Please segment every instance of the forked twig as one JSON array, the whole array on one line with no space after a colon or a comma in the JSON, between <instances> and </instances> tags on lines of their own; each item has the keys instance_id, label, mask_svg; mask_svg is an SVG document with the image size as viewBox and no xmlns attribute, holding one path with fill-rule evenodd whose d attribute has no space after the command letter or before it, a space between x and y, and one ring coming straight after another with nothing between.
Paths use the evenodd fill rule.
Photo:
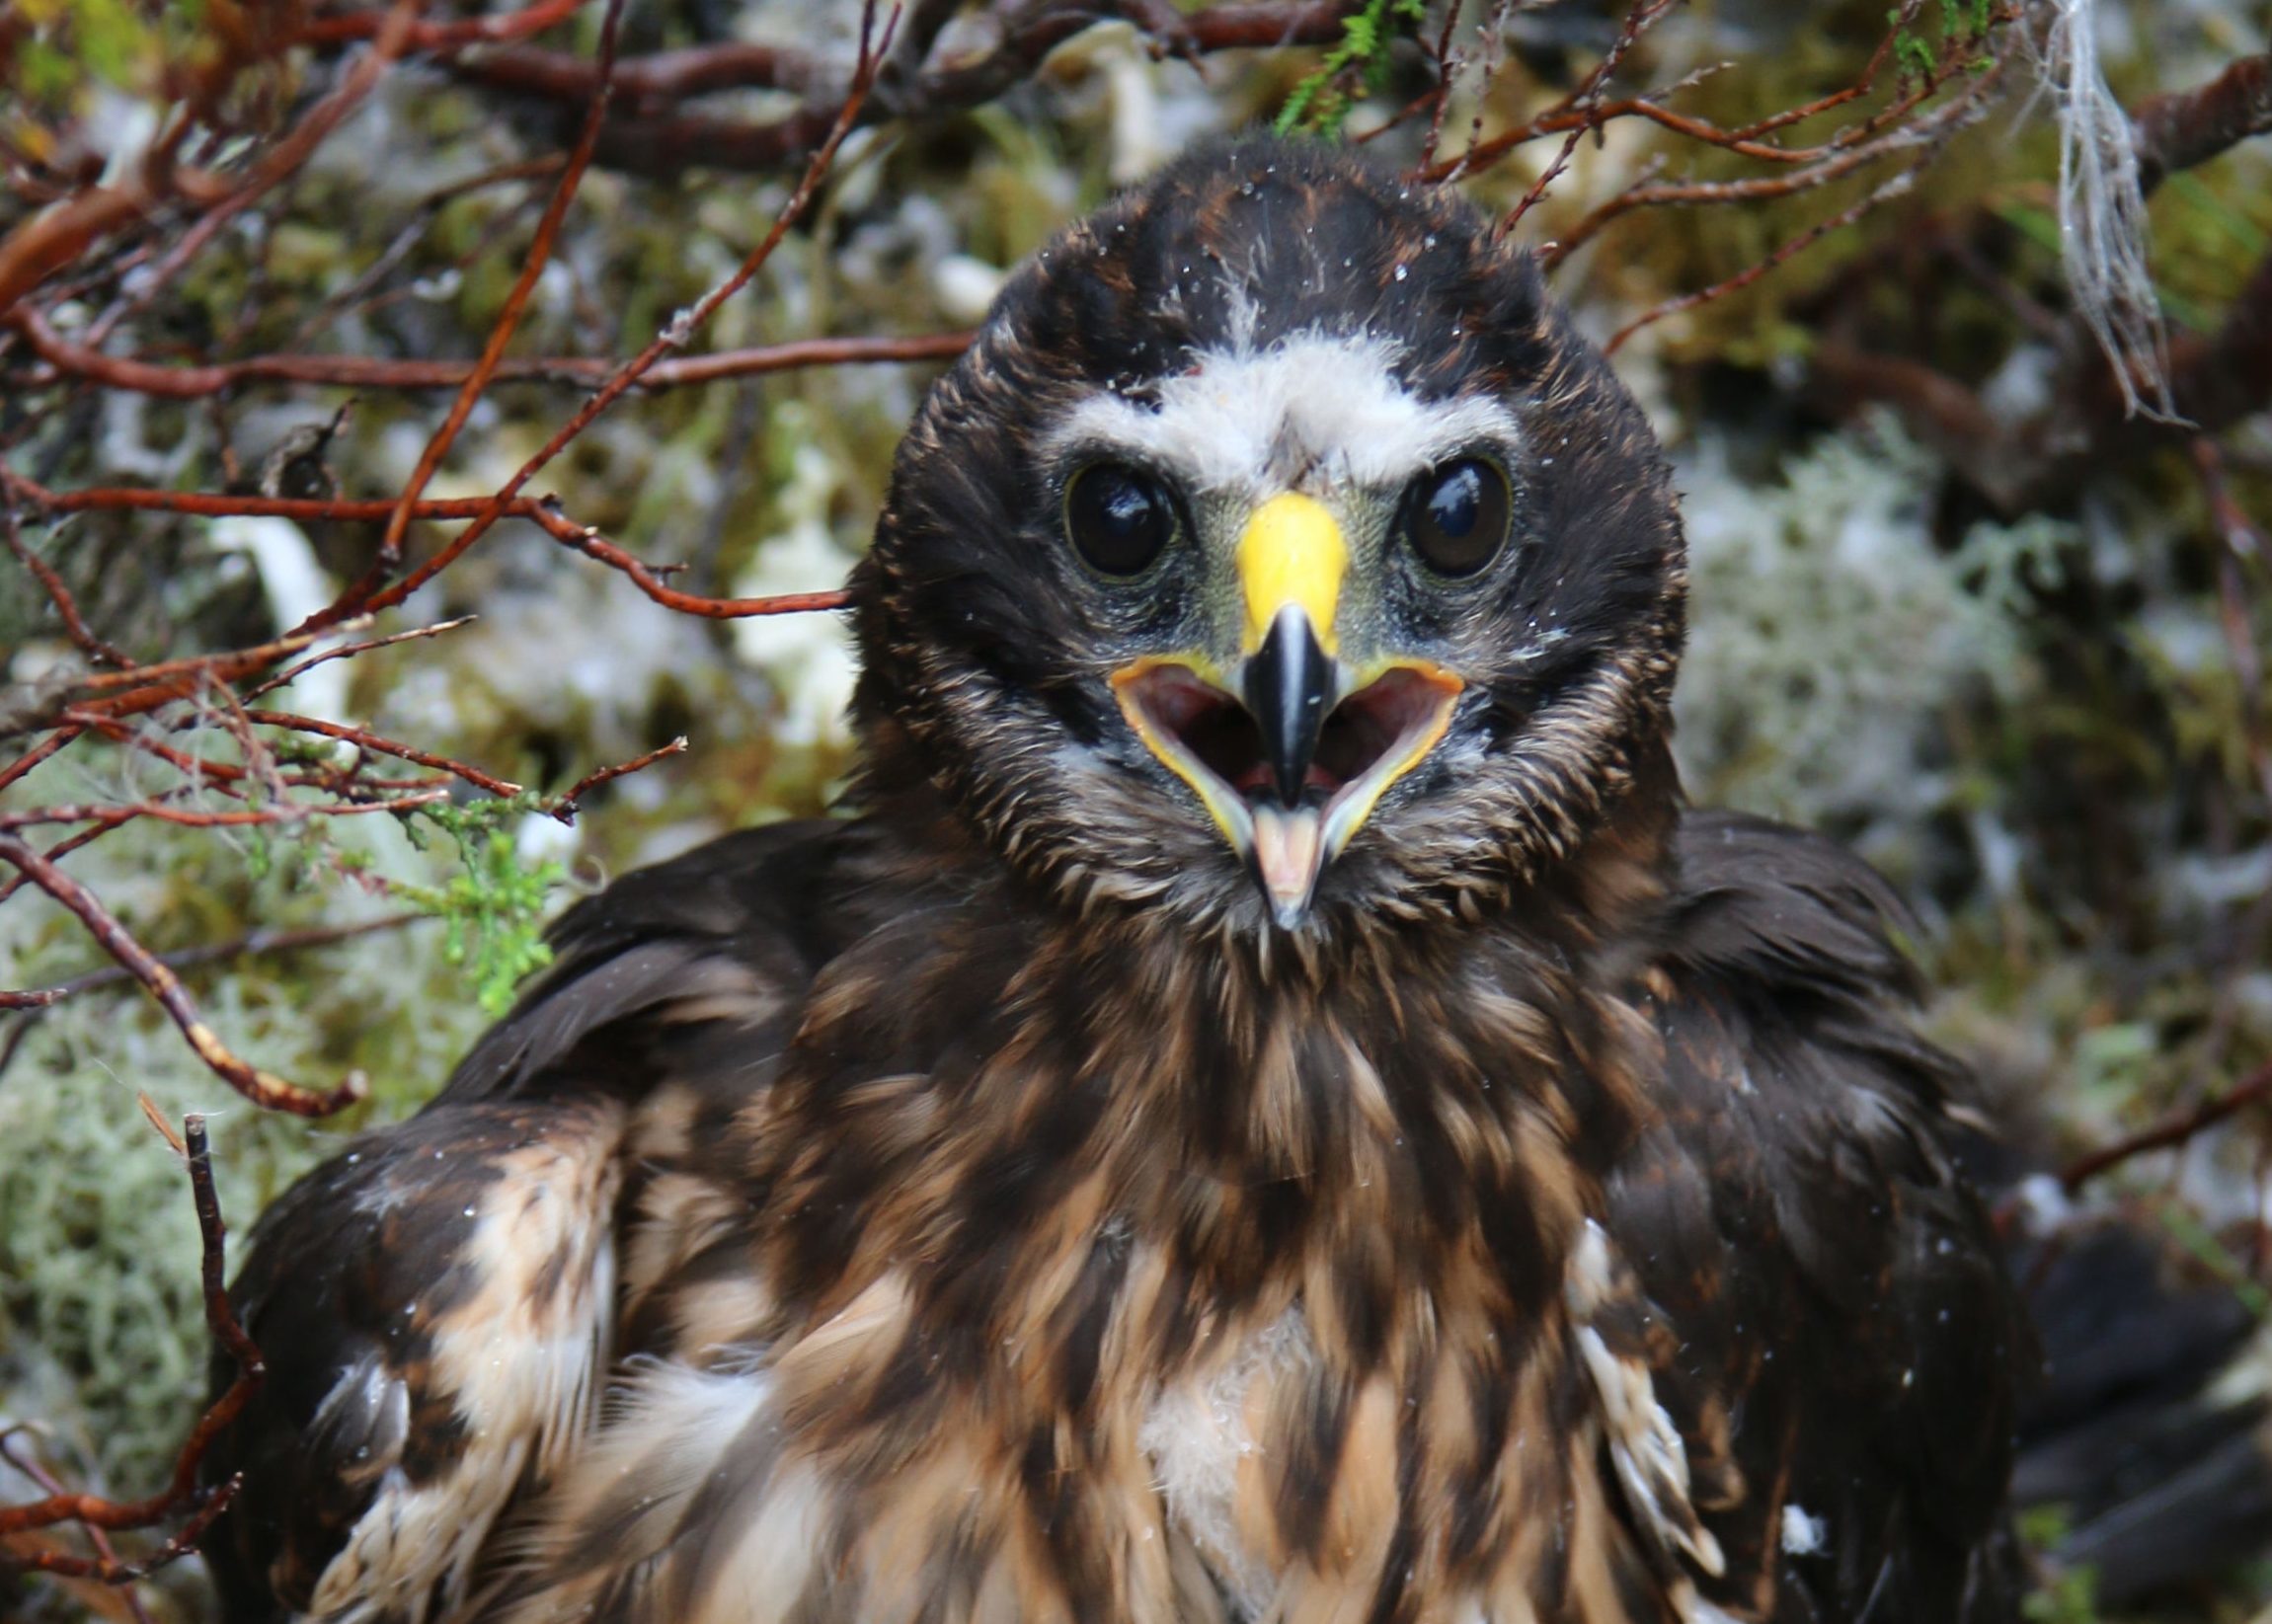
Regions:
<instances>
[{"instance_id":1,"label":"forked twig","mask_svg":"<svg viewBox=\"0 0 2272 1624\"><path fill-rule=\"evenodd\" d=\"M62 871L53 861L13 834L0 833L0 860L15 866L34 884L77 917L92 937L156 999L205 1065L246 1098L265 1108L310 1117L328 1116L362 1099L369 1089L361 1072L351 1072L330 1090L310 1090L255 1067L228 1048L205 1022L198 1007L171 969L143 947L90 889Z\"/></svg>"}]
</instances>

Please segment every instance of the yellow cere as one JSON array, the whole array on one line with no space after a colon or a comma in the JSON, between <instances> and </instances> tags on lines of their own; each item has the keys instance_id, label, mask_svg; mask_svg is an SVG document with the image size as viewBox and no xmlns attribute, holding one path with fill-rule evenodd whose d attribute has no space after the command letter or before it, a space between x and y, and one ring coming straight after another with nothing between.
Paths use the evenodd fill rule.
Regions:
<instances>
[{"instance_id":1,"label":"yellow cere","mask_svg":"<svg viewBox=\"0 0 2272 1624\"><path fill-rule=\"evenodd\" d=\"M1245 596L1244 653L1251 655L1260 649L1277 614L1290 603L1305 611L1320 647L1329 657L1337 654L1336 616L1340 586L1350 558L1339 524L1323 504L1299 493L1286 493L1269 500L1252 513L1236 550L1236 565Z\"/></svg>"}]
</instances>

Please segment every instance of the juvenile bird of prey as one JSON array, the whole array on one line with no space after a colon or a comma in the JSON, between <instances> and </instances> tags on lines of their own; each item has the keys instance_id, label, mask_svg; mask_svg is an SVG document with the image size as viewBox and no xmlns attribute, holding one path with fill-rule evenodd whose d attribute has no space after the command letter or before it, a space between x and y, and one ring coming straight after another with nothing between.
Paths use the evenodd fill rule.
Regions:
<instances>
[{"instance_id":1,"label":"juvenile bird of prey","mask_svg":"<svg viewBox=\"0 0 2272 1624\"><path fill-rule=\"evenodd\" d=\"M1205 149L1056 240L1011 279L972 348L922 403L855 586L860 770L845 817L743 832L614 885L561 921L555 966L414 1121L361 1138L267 1214L235 1297L274 1373L213 1459L245 1487L207 1545L235 1619L730 1624L1978 1624L2014 1617L2017 1570L2002 1518L2024 1322L1941 1136L1958 1077L1904 1021L1910 983L1880 881L1818 837L1684 806L1667 736L1684 595L1684 542L1664 460L1637 407L1544 292L1531 260L1460 201L1323 147L1253 138Z\"/></svg>"}]
</instances>

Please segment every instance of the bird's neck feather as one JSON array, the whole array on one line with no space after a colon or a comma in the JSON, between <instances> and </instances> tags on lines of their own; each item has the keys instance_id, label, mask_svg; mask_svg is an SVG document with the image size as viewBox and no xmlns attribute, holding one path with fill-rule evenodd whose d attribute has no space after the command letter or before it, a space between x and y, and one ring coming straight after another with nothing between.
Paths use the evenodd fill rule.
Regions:
<instances>
[{"instance_id":1,"label":"bird's neck feather","mask_svg":"<svg viewBox=\"0 0 2272 1624\"><path fill-rule=\"evenodd\" d=\"M1600 1180L1634 1128L1653 1035L1619 993L1636 966L1629 942L1662 889L1661 839L1653 825L1608 828L1592 843L1583 885L1536 889L1533 907L1461 930L1384 930L1323 955L1191 938L1135 909L1106 917L1057 913L978 862L963 900L884 933L825 971L756 1137L773 1144L834 1147L769 1171L776 1212L831 1216L781 1225L780 1280L813 1282L807 1310L824 1314L911 1257L969 1260L969 1272L928 1276L917 1291L943 1325L984 1321L983 1299L1018 1277L1080 1276L1081 1261L1106 1242L1152 1262L1170 1287L1154 1314L1164 1338L1195 1337L1212 1316L1269 1317L1297 1302L1341 1341L1370 1348L1449 1294L1488 1300L1511 1327L1546 1314L1577 1226L1600 1206Z\"/></svg>"}]
</instances>

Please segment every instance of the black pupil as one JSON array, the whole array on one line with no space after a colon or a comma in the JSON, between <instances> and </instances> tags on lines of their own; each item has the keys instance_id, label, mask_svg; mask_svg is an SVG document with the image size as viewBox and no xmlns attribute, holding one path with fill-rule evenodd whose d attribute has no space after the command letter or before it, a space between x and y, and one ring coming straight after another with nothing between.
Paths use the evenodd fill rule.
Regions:
<instances>
[{"instance_id":1,"label":"black pupil","mask_svg":"<svg viewBox=\"0 0 2272 1624\"><path fill-rule=\"evenodd\" d=\"M1156 558L1168 538L1170 524L1168 504L1152 479L1134 469L1113 465L1090 468L1078 475L1067 498L1067 520L1072 542L1083 558L1099 572L1123 576L1138 574Z\"/></svg>"},{"instance_id":2,"label":"black pupil","mask_svg":"<svg viewBox=\"0 0 2272 1624\"><path fill-rule=\"evenodd\" d=\"M1495 471L1479 461L1463 460L1425 476L1412 525L1413 542L1423 558L1435 571L1453 576L1470 574L1482 568L1496 555L1507 529L1508 503L1505 485Z\"/></svg>"}]
</instances>

